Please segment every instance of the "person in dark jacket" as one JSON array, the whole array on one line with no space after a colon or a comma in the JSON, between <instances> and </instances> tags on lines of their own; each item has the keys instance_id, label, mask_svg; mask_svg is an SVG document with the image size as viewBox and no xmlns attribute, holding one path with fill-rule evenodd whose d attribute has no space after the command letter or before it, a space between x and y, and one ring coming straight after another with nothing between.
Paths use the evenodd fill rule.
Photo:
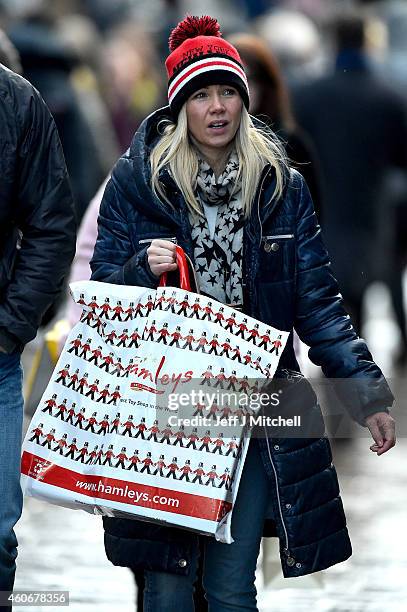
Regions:
<instances>
[{"instance_id":1,"label":"person in dark jacket","mask_svg":"<svg viewBox=\"0 0 407 612\"><path fill-rule=\"evenodd\" d=\"M0 438L0 592L13 590L17 541L13 528L20 516L22 507L22 494L20 486L20 457L23 413L22 376L20 354L26 343L34 338L44 312L60 291L74 254L76 223L72 197L64 157L54 121L38 91L25 79L0 65L0 123L1 127L0 184ZM12 609L4 606L1 610Z\"/></svg>"},{"instance_id":2,"label":"person in dark jacket","mask_svg":"<svg viewBox=\"0 0 407 612\"><path fill-rule=\"evenodd\" d=\"M311 141L296 123L291 107L290 95L276 58L272 54L263 40L259 36L244 33L229 36L228 40L236 47L244 63L250 90L250 112L270 126L270 127L283 142L291 165L299 170L304 178L310 191L318 218L321 222L320 205L320 181L317 156Z\"/></svg>"},{"instance_id":3,"label":"person in dark jacket","mask_svg":"<svg viewBox=\"0 0 407 612\"><path fill-rule=\"evenodd\" d=\"M0 63L14 72L21 75L22 69L21 64L18 52L5 33L1 28L0 31Z\"/></svg>"},{"instance_id":4,"label":"person in dark jacket","mask_svg":"<svg viewBox=\"0 0 407 612\"><path fill-rule=\"evenodd\" d=\"M11 24L7 34L19 52L24 76L38 89L46 102L54 118L62 144L72 188L78 221L80 222L92 197L105 177L105 170L102 165L88 120L81 107L71 79L71 75L80 62L74 50L62 42L53 19L46 13L47 9L40 7L24 18Z\"/></svg>"},{"instance_id":5,"label":"person in dark jacket","mask_svg":"<svg viewBox=\"0 0 407 612\"><path fill-rule=\"evenodd\" d=\"M25 17L10 24L8 35L19 52L24 77L32 83L39 91L53 115L61 141L70 179L78 225L80 223L91 199L105 177L105 172L88 118L84 112L72 80L73 71L80 66L80 61L73 48L63 42L62 38L58 33L55 20L49 12L46 5L32 8ZM45 312L41 323L42 327L46 326L55 316L60 308L64 291Z\"/></svg>"},{"instance_id":6,"label":"person in dark jacket","mask_svg":"<svg viewBox=\"0 0 407 612\"><path fill-rule=\"evenodd\" d=\"M181 246L194 264L201 292L244 311L248 315L277 328L296 332L310 348L310 359L321 366L326 377L352 379L360 391L341 385L337 388L353 420L370 429L374 441L370 449L380 456L395 444L394 421L388 412L394 398L365 344L355 332L346 313L321 237L310 194L302 175L285 165L282 148L273 132L261 130L248 112L249 93L241 59L235 48L219 35L219 24L211 17L189 17L177 26L170 37L170 54L166 62L169 79L169 105L153 113L140 126L128 151L116 163L101 203L97 241L91 265L93 281L157 288L161 273L175 274L174 240ZM279 538L282 569L285 577L299 576L322 570L348 558L352 551L329 441L325 436L322 414L313 390L300 374L290 335L276 376L287 379L286 408L298 406L299 401L313 423L312 436L300 438L277 437L265 426L264 436L251 439L232 517L233 544L226 544L204 537L203 583L210 610L256 610L255 569L263 532ZM109 516L103 518L106 554L113 564L144 570L146 585L144 593L144 607L160 612L178 609L193 611L193 591L199 555L198 534L178 528ZM229 232L226 250L219 239L225 219L229 222L231 212L240 219Z\"/></svg>"},{"instance_id":7,"label":"person in dark jacket","mask_svg":"<svg viewBox=\"0 0 407 612\"><path fill-rule=\"evenodd\" d=\"M333 73L295 88L293 94L295 113L300 125L310 136L319 156L322 182L323 235L333 260L334 270L357 332L361 334L363 296L368 285L379 278L383 260L387 256L380 247L383 221L393 223L384 209L386 205L384 189L390 171L396 168L407 169L407 114L404 102L393 89L376 76L370 66L365 48L364 19L355 14L341 17L335 24L335 41L337 48L336 65ZM395 309L401 336L404 359L407 354L407 334L404 307L402 301L402 269L398 268L398 282L391 283Z\"/></svg>"}]
</instances>

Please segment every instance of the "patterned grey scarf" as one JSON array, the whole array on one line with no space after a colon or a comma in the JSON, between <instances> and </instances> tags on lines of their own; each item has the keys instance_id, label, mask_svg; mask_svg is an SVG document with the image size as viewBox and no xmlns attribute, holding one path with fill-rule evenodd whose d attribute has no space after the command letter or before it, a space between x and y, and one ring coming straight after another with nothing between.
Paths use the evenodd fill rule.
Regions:
<instances>
[{"instance_id":1,"label":"patterned grey scarf","mask_svg":"<svg viewBox=\"0 0 407 612\"><path fill-rule=\"evenodd\" d=\"M225 304L243 304L242 281L243 229L244 221L241 197L241 184L235 186L236 178L238 171L238 160L236 152L232 151L225 168L221 175L217 179L213 170L206 161L200 159L198 173L196 194L201 203L216 208L217 213L214 237L211 240L207 218L198 217L189 213L192 230L192 237L194 248L195 265L201 292Z\"/></svg>"}]
</instances>

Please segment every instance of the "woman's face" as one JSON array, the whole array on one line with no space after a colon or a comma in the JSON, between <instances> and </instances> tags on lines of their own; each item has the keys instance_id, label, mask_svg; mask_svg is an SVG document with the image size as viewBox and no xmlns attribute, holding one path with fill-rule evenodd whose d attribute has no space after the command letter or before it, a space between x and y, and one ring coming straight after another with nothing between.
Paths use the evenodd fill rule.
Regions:
<instances>
[{"instance_id":1,"label":"woman's face","mask_svg":"<svg viewBox=\"0 0 407 612\"><path fill-rule=\"evenodd\" d=\"M196 91L186 102L187 123L189 132L202 152L208 156L217 155L228 148L228 146L234 138L240 123L243 102L236 88L228 85L210 85Z\"/></svg>"}]
</instances>

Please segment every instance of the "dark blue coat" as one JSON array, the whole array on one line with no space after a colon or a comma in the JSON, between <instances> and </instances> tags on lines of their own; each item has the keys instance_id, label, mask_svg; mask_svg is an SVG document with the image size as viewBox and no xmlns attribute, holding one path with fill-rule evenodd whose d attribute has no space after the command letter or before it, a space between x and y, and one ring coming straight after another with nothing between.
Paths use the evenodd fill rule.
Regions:
<instances>
[{"instance_id":1,"label":"dark blue coat","mask_svg":"<svg viewBox=\"0 0 407 612\"><path fill-rule=\"evenodd\" d=\"M329 259L321 239L320 230L308 189L301 175L293 169L287 174L283 198L273 199L275 176L272 168L268 165L261 175L251 216L244 228L243 284L246 314L285 330L295 329L303 341L310 346L311 361L321 366L325 375L331 378L362 378L367 382L354 398L341 393L351 416L362 425L366 416L391 405L393 397L381 372L374 362L364 342L357 337L343 308L336 281L330 271ZM301 398L301 404L313 418L313 428L320 433L308 438L263 438L259 442L265 468L275 485L272 492L273 521L266 524L265 535L278 535L283 574L287 577L298 576L321 570L348 558L352 551L329 442L325 436L321 411L311 386L299 373L291 338L280 360L279 376L289 378L289 389L285 401L291 404ZM166 107L149 116L139 128L127 153L117 162L105 192L100 211L98 237L92 262L92 279L112 283L157 287L157 279L149 270L146 258L147 245L139 241L148 238L175 238L193 261L193 248L186 204L178 188L166 171L162 173L161 180L175 211L151 194L148 152L158 138L157 123L168 111ZM197 546L198 537L190 532L128 519L104 518L105 544L108 557L114 564L184 574L188 573L192 547ZM278 244L278 250L267 247L272 242Z\"/></svg>"}]
</instances>

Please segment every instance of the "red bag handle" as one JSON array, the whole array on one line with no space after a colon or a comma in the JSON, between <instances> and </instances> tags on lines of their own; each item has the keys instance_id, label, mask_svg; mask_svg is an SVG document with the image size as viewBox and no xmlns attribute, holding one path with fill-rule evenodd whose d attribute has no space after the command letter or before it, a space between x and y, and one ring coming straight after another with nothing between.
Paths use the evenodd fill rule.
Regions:
<instances>
[{"instance_id":1,"label":"red bag handle","mask_svg":"<svg viewBox=\"0 0 407 612\"><path fill-rule=\"evenodd\" d=\"M176 262L178 267L179 279L179 284L181 289L187 291L191 291L191 289L188 265L185 253L183 249L178 245L176 245ZM163 287L167 286L167 272L164 272L160 277L158 286Z\"/></svg>"}]
</instances>

